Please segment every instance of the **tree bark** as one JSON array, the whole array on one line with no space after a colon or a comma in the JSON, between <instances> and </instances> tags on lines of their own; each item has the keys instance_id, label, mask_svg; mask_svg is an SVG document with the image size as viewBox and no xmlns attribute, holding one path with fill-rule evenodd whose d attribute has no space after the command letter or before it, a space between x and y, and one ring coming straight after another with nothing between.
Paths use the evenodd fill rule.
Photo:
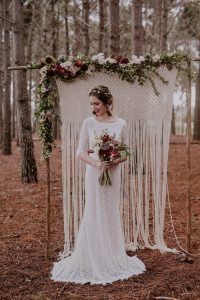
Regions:
<instances>
[{"instance_id":1,"label":"tree bark","mask_svg":"<svg viewBox=\"0 0 200 300\"><path fill-rule=\"evenodd\" d=\"M15 123L16 117L16 103L14 94L15 88L15 79L14 77L15 75L13 71L11 75L12 77L12 81L13 95L12 108L11 119L12 117L11 128L12 139L15 139L16 127L16 121Z\"/></svg>"},{"instance_id":2,"label":"tree bark","mask_svg":"<svg viewBox=\"0 0 200 300\"><path fill-rule=\"evenodd\" d=\"M69 14L68 10L69 6L69 0L65 0L65 29L66 45L66 54L68 57L70 53L69 34L69 29L68 20Z\"/></svg>"},{"instance_id":3,"label":"tree bark","mask_svg":"<svg viewBox=\"0 0 200 300\"><path fill-rule=\"evenodd\" d=\"M161 3L161 16L160 33L160 52L167 51L167 38L168 20L168 0L162 0Z\"/></svg>"},{"instance_id":4,"label":"tree bark","mask_svg":"<svg viewBox=\"0 0 200 300\"><path fill-rule=\"evenodd\" d=\"M142 0L132 0L132 54L136 55L138 56L143 55L144 34L143 30L142 21L142 4L143 6Z\"/></svg>"},{"instance_id":5,"label":"tree bark","mask_svg":"<svg viewBox=\"0 0 200 300\"><path fill-rule=\"evenodd\" d=\"M82 35L82 31L79 23L78 20L77 16L80 16L80 11L79 6L76 1L77 0L74 0L73 10L73 14L74 30L74 40L73 44L72 53L73 56L77 55L80 50L81 48L82 50L83 40Z\"/></svg>"},{"instance_id":6,"label":"tree bark","mask_svg":"<svg viewBox=\"0 0 200 300\"><path fill-rule=\"evenodd\" d=\"M196 82L196 88L195 103L194 120L194 131L193 138L197 140L200 140L200 62L199 64L199 71L198 76Z\"/></svg>"},{"instance_id":7,"label":"tree bark","mask_svg":"<svg viewBox=\"0 0 200 300\"><path fill-rule=\"evenodd\" d=\"M5 70L4 68L5 91L3 101L3 130L2 153L4 155L8 155L12 154L11 147L11 95L10 91L11 81L11 75L9 69L8 71L8 67L10 64L10 38L9 40L10 32L10 24L5 20L9 20L9 9L10 1L3 0L4 22L4 64Z\"/></svg>"},{"instance_id":8,"label":"tree bark","mask_svg":"<svg viewBox=\"0 0 200 300\"><path fill-rule=\"evenodd\" d=\"M108 54L109 56L109 0L104 0L104 21L105 19L104 28L104 39L103 52L107 58Z\"/></svg>"},{"instance_id":9,"label":"tree bark","mask_svg":"<svg viewBox=\"0 0 200 300\"><path fill-rule=\"evenodd\" d=\"M89 35L89 13L90 5L89 0L82 0L82 17L84 22L83 29L83 50L85 55L89 55L89 42L90 44Z\"/></svg>"},{"instance_id":10,"label":"tree bark","mask_svg":"<svg viewBox=\"0 0 200 300\"><path fill-rule=\"evenodd\" d=\"M52 42L53 40L52 45L52 55L55 57L57 57L58 53L58 31L59 25L57 21L57 17L56 19L57 14L55 12L55 6L56 2L55 0L51 0L51 6L52 22Z\"/></svg>"},{"instance_id":11,"label":"tree bark","mask_svg":"<svg viewBox=\"0 0 200 300\"><path fill-rule=\"evenodd\" d=\"M119 19L119 0L110 0L110 50L110 55L117 54L119 54L120 50L120 38Z\"/></svg>"},{"instance_id":12,"label":"tree bark","mask_svg":"<svg viewBox=\"0 0 200 300\"><path fill-rule=\"evenodd\" d=\"M105 1L103 0L99 0L99 39L98 52L100 53L104 52L104 30L105 26L104 9Z\"/></svg>"},{"instance_id":13,"label":"tree bark","mask_svg":"<svg viewBox=\"0 0 200 300\"><path fill-rule=\"evenodd\" d=\"M21 178L23 182L37 182L37 172L36 163L34 155L34 147L32 138L31 123L31 118L30 114L28 100L27 87L26 70L18 70L16 77L16 97L18 106L19 120L20 136L20 140L22 159L22 167ZM15 65L25 65L24 41L23 26L23 3L19 0L13 0L13 21L14 25L13 36L14 59Z\"/></svg>"},{"instance_id":14,"label":"tree bark","mask_svg":"<svg viewBox=\"0 0 200 300\"><path fill-rule=\"evenodd\" d=\"M175 109L173 104L172 110L172 114L171 129L171 134L175 135L176 134L175 121Z\"/></svg>"},{"instance_id":15,"label":"tree bark","mask_svg":"<svg viewBox=\"0 0 200 300\"><path fill-rule=\"evenodd\" d=\"M2 100L4 96L3 89L3 72L2 68L3 64L3 58L2 60L3 54L3 45L2 38L3 26L3 22L1 18L0 20L0 150L2 147L2 143L3 127L3 123L2 108L3 102ZM0 3L0 15L3 15L3 4L1 0Z\"/></svg>"}]
</instances>

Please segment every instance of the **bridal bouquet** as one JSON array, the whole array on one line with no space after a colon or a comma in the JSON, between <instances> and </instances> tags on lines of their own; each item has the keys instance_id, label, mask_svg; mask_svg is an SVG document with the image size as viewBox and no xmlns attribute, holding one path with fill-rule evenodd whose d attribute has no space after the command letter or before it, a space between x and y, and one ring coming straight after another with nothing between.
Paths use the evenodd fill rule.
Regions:
<instances>
[{"instance_id":1,"label":"bridal bouquet","mask_svg":"<svg viewBox=\"0 0 200 300\"><path fill-rule=\"evenodd\" d=\"M100 161L112 161L116 159L124 159L129 156L131 155L129 151L129 149L126 144L123 144L119 142L119 141L115 139L115 135L113 136L109 135L106 128L106 130L101 131L103 132L98 136L97 134L95 137L95 141L91 151L90 149L89 152L97 152L99 157ZM105 170L104 170L99 179L99 184L108 186L107 185L111 186L112 182L111 184L110 174L108 169L107 169Z\"/></svg>"}]
</instances>

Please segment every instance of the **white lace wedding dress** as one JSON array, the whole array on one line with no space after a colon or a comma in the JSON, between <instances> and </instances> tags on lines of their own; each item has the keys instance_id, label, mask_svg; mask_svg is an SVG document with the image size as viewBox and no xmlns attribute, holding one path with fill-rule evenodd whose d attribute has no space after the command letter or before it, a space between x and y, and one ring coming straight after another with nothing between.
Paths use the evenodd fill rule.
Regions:
<instances>
[{"instance_id":1,"label":"white lace wedding dress","mask_svg":"<svg viewBox=\"0 0 200 300\"><path fill-rule=\"evenodd\" d=\"M54 281L71 282L83 284L88 282L92 284L103 284L112 283L113 281L126 279L131 276L143 273L146 269L144 263L136 256L130 257L126 254L124 237L123 235L119 209L120 193L120 181L121 177L120 170L120 164L112 168L111 174L112 186L101 186L98 180L102 171L93 166L86 164L85 184L86 200L84 215L80 227L74 252L69 256L55 263L52 272L51 277ZM115 139L126 141L127 129L126 121L120 118L112 122L102 122L97 120L95 116L91 116L84 120L80 135L79 145L77 151L77 155L82 152L86 151L92 147L95 133L100 134L103 129L107 129L109 134L116 135ZM92 153L90 157L98 158L96 153Z\"/></svg>"}]
</instances>

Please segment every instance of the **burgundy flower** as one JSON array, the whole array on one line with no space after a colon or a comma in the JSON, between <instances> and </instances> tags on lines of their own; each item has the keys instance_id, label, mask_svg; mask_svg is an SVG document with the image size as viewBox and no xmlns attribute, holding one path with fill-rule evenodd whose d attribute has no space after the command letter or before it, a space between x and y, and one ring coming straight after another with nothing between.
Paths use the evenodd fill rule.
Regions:
<instances>
[{"instance_id":1,"label":"burgundy flower","mask_svg":"<svg viewBox=\"0 0 200 300\"><path fill-rule=\"evenodd\" d=\"M113 154L113 158L114 158L118 157L119 153L118 151L113 149L112 156Z\"/></svg>"},{"instance_id":2,"label":"burgundy flower","mask_svg":"<svg viewBox=\"0 0 200 300\"><path fill-rule=\"evenodd\" d=\"M109 140L109 135L105 134L102 138L103 143L107 143Z\"/></svg>"},{"instance_id":3,"label":"burgundy flower","mask_svg":"<svg viewBox=\"0 0 200 300\"><path fill-rule=\"evenodd\" d=\"M88 70L88 67L84 62L81 67L81 70L84 71Z\"/></svg>"},{"instance_id":4,"label":"burgundy flower","mask_svg":"<svg viewBox=\"0 0 200 300\"><path fill-rule=\"evenodd\" d=\"M56 64L52 66L52 71L53 71L58 74L64 75L66 72L66 70L59 65L57 64Z\"/></svg>"},{"instance_id":5,"label":"burgundy flower","mask_svg":"<svg viewBox=\"0 0 200 300\"><path fill-rule=\"evenodd\" d=\"M120 59L120 63L123 64L127 64L129 62L128 58L123 57Z\"/></svg>"},{"instance_id":6,"label":"burgundy flower","mask_svg":"<svg viewBox=\"0 0 200 300\"><path fill-rule=\"evenodd\" d=\"M119 63L122 57L123 56L119 56L114 54L110 56L112 57L111 58L115 59L118 63Z\"/></svg>"}]
</instances>

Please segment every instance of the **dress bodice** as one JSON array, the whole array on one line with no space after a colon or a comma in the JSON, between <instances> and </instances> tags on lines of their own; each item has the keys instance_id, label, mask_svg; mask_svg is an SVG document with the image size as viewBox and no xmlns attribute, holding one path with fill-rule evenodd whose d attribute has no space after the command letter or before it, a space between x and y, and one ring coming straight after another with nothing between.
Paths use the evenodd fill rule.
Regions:
<instances>
[{"instance_id":1,"label":"dress bodice","mask_svg":"<svg viewBox=\"0 0 200 300\"><path fill-rule=\"evenodd\" d=\"M77 150L77 156L81 153L93 148L93 145L95 140L95 136L101 134L103 130L107 130L108 134L112 136L115 136L115 139L122 143L127 144L127 123L124 119L120 118L117 118L117 120L112 122L105 122L97 120L95 116L91 116L87 118L83 121L83 122L80 134L79 144Z\"/></svg>"}]
</instances>

